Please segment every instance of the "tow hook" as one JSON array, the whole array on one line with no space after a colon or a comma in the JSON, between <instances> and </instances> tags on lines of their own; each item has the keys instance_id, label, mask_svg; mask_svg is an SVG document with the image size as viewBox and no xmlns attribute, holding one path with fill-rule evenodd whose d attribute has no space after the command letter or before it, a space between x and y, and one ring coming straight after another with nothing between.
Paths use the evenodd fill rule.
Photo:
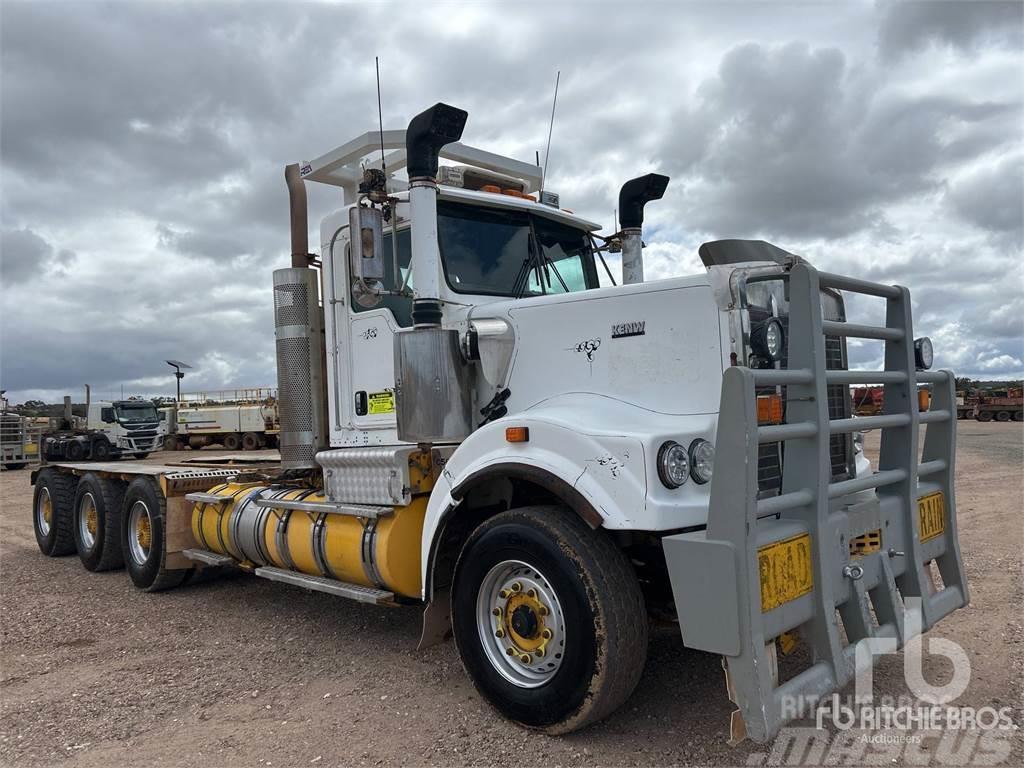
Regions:
<instances>
[{"instance_id":1,"label":"tow hook","mask_svg":"<svg viewBox=\"0 0 1024 768\"><path fill-rule=\"evenodd\" d=\"M852 564L844 567L842 572L845 577L855 581L860 580L864 574L864 570L862 566L858 564Z\"/></svg>"}]
</instances>

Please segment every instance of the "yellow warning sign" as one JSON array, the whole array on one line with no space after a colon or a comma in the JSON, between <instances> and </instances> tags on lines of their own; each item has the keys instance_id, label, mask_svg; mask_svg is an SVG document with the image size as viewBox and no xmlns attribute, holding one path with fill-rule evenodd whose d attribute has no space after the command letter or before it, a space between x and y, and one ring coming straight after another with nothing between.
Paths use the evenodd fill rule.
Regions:
<instances>
[{"instance_id":1,"label":"yellow warning sign","mask_svg":"<svg viewBox=\"0 0 1024 768\"><path fill-rule=\"evenodd\" d=\"M395 409L395 401L394 392L390 391L371 393L368 396L368 415L377 415L394 413Z\"/></svg>"}]
</instances>

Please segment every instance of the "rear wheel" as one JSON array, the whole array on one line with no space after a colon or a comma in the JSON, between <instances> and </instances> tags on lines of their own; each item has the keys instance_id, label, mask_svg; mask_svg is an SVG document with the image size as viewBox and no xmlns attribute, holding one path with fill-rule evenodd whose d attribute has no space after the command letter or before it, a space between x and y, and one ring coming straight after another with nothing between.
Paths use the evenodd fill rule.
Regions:
<instances>
[{"instance_id":1,"label":"rear wheel","mask_svg":"<svg viewBox=\"0 0 1024 768\"><path fill-rule=\"evenodd\" d=\"M1006 411L999 411L995 416L996 420L1000 422L1007 422L1011 420L1011 414Z\"/></svg>"},{"instance_id":2,"label":"rear wheel","mask_svg":"<svg viewBox=\"0 0 1024 768\"><path fill-rule=\"evenodd\" d=\"M601 531L593 531L572 513L560 507L529 507L498 514L476 529L462 551L456 569L452 598L453 632L464 665L478 690L504 715L527 726L555 734L577 730L610 714L629 697L641 676L647 652L647 618L637 578L628 560Z\"/></svg>"},{"instance_id":3,"label":"rear wheel","mask_svg":"<svg viewBox=\"0 0 1024 768\"><path fill-rule=\"evenodd\" d=\"M97 572L123 567L123 560L120 531L121 527L121 510L125 488L124 483L100 478L89 472L79 482L74 505L74 529L76 546L80 559L87 570Z\"/></svg>"},{"instance_id":4,"label":"rear wheel","mask_svg":"<svg viewBox=\"0 0 1024 768\"><path fill-rule=\"evenodd\" d=\"M243 434L241 444L243 449L247 451L259 449L260 445L260 440L258 435L252 432Z\"/></svg>"},{"instance_id":5,"label":"rear wheel","mask_svg":"<svg viewBox=\"0 0 1024 768\"><path fill-rule=\"evenodd\" d=\"M92 445L92 458L98 461L104 461L109 459L111 452L111 446L109 441L104 437L94 441Z\"/></svg>"},{"instance_id":6,"label":"rear wheel","mask_svg":"<svg viewBox=\"0 0 1024 768\"><path fill-rule=\"evenodd\" d=\"M72 440L67 447L67 455L70 460L78 461L84 458L85 452L84 444L78 440Z\"/></svg>"},{"instance_id":7,"label":"rear wheel","mask_svg":"<svg viewBox=\"0 0 1024 768\"><path fill-rule=\"evenodd\" d=\"M53 557L71 554L75 551L75 543L73 531L73 514L75 493L77 478L73 475L61 473L51 467L42 470L36 480L33 499L33 524L35 535L40 551L45 555Z\"/></svg>"},{"instance_id":8,"label":"rear wheel","mask_svg":"<svg viewBox=\"0 0 1024 768\"><path fill-rule=\"evenodd\" d=\"M1013 414L1013 420L1018 421L1024 421L1024 411L1018 411Z\"/></svg>"},{"instance_id":9,"label":"rear wheel","mask_svg":"<svg viewBox=\"0 0 1024 768\"><path fill-rule=\"evenodd\" d=\"M988 411L982 411L977 414L976 419L982 422L990 422L993 418L993 413Z\"/></svg>"},{"instance_id":10,"label":"rear wheel","mask_svg":"<svg viewBox=\"0 0 1024 768\"><path fill-rule=\"evenodd\" d=\"M241 437L237 434L229 434L223 437L223 445L226 450L234 451L238 450L241 445Z\"/></svg>"},{"instance_id":11,"label":"rear wheel","mask_svg":"<svg viewBox=\"0 0 1024 768\"><path fill-rule=\"evenodd\" d=\"M178 586L188 580L193 572L191 569L166 569L164 565L166 556L165 539L165 499L158 491L153 481L147 477L138 477L129 484L124 497L122 527L122 547L125 565L134 586L147 591L160 591Z\"/></svg>"}]
</instances>

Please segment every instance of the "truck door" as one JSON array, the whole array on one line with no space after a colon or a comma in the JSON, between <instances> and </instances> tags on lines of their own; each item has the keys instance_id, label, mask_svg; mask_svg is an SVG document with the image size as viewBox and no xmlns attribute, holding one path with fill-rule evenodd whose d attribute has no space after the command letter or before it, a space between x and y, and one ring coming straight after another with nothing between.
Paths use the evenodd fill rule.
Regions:
<instances>
[{"instance_id":1,"label":"truck door","mask_svg":"<svg viewBox=\"0 0 1024 768\"><path fill-rule=\"evenodd\" d=\"M411 313L412 301L409 296L386 296L373 308L364 308L354 301L348 301L350 362L349 373L352 394L352 424L361 429L378 429L395 428L395 404L394 335L398 328L412 326ZM385 271L385 286L392 291L400 287L408 269L411 250L409 229L399 231L398 242L400 277L395 281L392 254L392 236L389 231L384 237Z\"/></svg>"}]
</instances>

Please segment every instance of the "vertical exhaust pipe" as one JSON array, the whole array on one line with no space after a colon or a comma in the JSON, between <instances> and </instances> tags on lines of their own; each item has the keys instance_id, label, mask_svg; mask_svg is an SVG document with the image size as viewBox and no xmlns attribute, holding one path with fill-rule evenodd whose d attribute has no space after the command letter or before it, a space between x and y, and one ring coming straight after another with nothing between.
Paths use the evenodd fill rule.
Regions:
<instances>
[{"instance_id":1,"label":"vertical exhaust pipe","mask_svg":"<svg viewBox=\"0 0 1024 768\"><path fill-rule=\"evenodd\" d=\"M288 189L290 210L291 254L291 264L293 268L305 268L309 266L308 225L308 210L306 188L297 163L285 167L285 178Z\"/></svg>"},{"instance_id":2,"label":"vertical exhaust pipe","mask_svg":"<svg viewBox=\"0 0 1024 768\"><path fill-rule=\"evenodd\" d=\"M642 230L644 207L648 202L662 198L669 182L669 177L658 174L648 174L626 182L621 188L619 198L619 213L622 236L622 284L642 283L644 280Z\"/></svg>"},{"instance_id":3,"label":"vertical exhaust pipe","mask_svg":"<svg viewBox=\"0 0 1024 768\"><path fill-rule=\"evenodd\" d=\"M72 400L71 396L64 396L63 403L63 419L65 423L65 429L72 429Z\"/></svg>"},{"instance_id":4,"label":"vertical exhaust pipe","mask_svg":"<svg viewBox=\"0 0 1024 768\"><path fill-rule=\"evenodd\" d=\"M465 111L443 103L439 103L412 118L406 132L407 171L409 179L409 198L412 223L411 246L411 265L414 278L414 295L412 318L415 327L435 327L440 325L442 317L440 298L440 259L437 230L437 188L438 156L442 147L461 138L468 115Z\"/></svg>"}]
</instances>

